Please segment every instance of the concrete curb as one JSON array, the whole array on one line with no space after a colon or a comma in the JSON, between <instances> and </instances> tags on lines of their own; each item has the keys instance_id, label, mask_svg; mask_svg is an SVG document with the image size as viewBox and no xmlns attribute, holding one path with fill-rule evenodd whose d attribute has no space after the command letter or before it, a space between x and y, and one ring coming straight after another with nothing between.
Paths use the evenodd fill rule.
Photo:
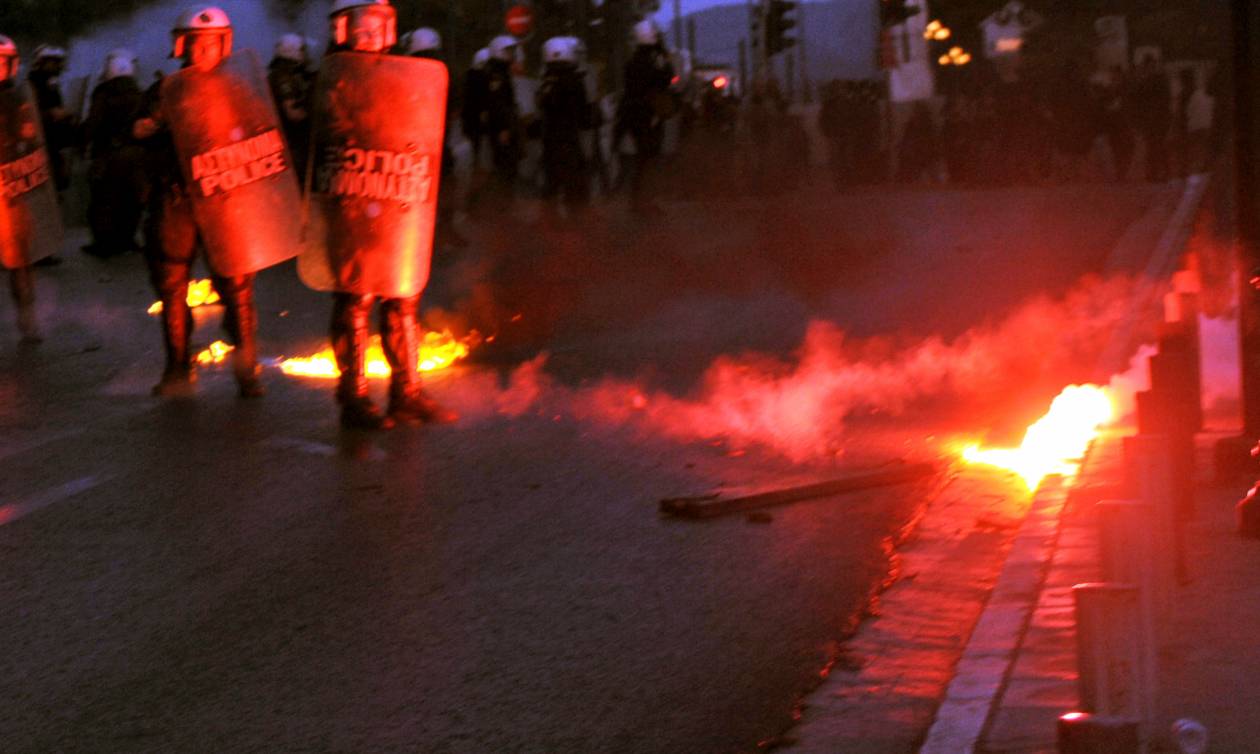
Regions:
<instances>
[{"instance_id":1,"label":"concrete curb","mask_svg":"<svg viewBox=\"0 0 1260 754\"><path fill-rule=\"evenodd\" d=\"M971 636L928 735L919 750L920 754L972 754L982 742L986 727L1000 705L1003 692L1012 675L1052 563L1062 527L1062 514L1070 490L1060 483L1038 491L1000 575L997 584ZM1114 334L1108 351L1125 347L1136 316L1159 297L1192 231L1193 224L1211 177L1203 173L1186 179L1181 196L1145 266L1143 276L1130 307L1129 326ZM1078 480L1083 478L1096 442L1082 463Z\"/></svg>"},{"instance_id":2,"label":"concrete curb","mask_svg":"<svg viewBox=\"0 0 1260 754\"><path fill-rule=\"evenodd\" d=\"M974 751L990 714L1013 667L1057 543L1061 515L1069 492L1060 478L1042 485L1036 495L1015 539L990 598L970 637L934 722L921 749L920 754L957 754Z\"/></svg>"}]
</instances>

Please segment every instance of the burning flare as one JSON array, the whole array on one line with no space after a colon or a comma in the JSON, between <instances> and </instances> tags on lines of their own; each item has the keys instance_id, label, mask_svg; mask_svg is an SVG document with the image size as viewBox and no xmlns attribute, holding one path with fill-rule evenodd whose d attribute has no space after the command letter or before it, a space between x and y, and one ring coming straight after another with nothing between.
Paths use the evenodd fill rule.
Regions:
<instances>
[{"instance_id":1,"label":"burning flare","mask_svg":"<svg viewBox=\"0 0 1260 754\"><path fill-rule=\"evenodd\" d=\"M198 353L195 360L199 366L208 366L221 363L225 361L230 353L234 350L233 346L221 340L216 340L210 346Z\"/></svg>"},{"instance_id":2,"label":"burning flare","mask_svg":"<svg viewBox=\"0 0 1260 754\"><path fill-rule=\"evenodd\" d=\"M189 282L186 298L187 304L191 308L219 303L220 297L214 288L211 279L200 279ZM148 315L156 315L161 313L163 309L162 301L156 301L147 309Z\"/></svg>"},{"instance_id":3,"label":"burning flare","mask_svg":"<svg viewBox=\"0 0 1260 754\"><path fill-rule=\"evenodd\" d=\"M430 372L445 368L467 356L476 337L475 333L461 340L454 337L449 330L425 332L418 351L417 371ZM279 367L286 375L324 379L334 379L340 375L331 347L327 347L313 356L280 359ZM385 358L379 336L373 336L367 352L365 370L370 378L387 378L392 372Z\"/></svg>"},{"instance_id":4,"label":"burning flare","mask_svg":"<svg viewBox=\"0 0 1260 754\"><path fill-rule=\"evenodd\" d=\"M1028 428L1020 446L1014 449L982 448L977 444L968 445L962 452L964 460L1008 469L1022 477L1030 490L1035 490L1045 476L1052 474L1072 475L1077 471L1078 462L1101 427L1113 420L1116 410L1108 389L1090 384L1068 386L1054 399L1048 412Z\"/></svg>"}]
</instances>

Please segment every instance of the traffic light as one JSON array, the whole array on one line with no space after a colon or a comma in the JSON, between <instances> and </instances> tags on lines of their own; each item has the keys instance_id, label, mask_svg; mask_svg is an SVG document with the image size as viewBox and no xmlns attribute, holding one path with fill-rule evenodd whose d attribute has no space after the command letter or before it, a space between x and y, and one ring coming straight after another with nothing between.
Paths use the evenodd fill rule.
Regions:
<instances>
[{"instance_id":1,"label":"traffic light","mask_svg":"<svg viewBox=\"0 0 1260 754\"><path fill-rule=\"evenodd\" d=\"M769 0L765 21L766 55L770 56L787 49L796 44L796 38L787 36L787 32L796 25L796 20L787 16L795 10L798 3L791 0Z\"/></svg>"},{"instance_id":2,"label":"traffic light","mask_svg":"<svg viewBox=\"0 0 1260 754\"><path fill-rule=\"evenodd\" d=\"M879 6L881 27L886 28L898 25L920 12L920 8L909 3L909 0L880 0Z\"/></svg>"}]
</instances>

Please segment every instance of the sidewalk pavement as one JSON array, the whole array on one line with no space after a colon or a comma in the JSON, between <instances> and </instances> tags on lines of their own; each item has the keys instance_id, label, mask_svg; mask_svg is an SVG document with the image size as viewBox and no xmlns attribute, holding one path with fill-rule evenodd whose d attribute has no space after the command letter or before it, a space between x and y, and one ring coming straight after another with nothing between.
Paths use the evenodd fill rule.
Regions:
<instances>
[{"instance_id":1,"label":"sidewalk pavement","mask_svg":"<svg viewBox=\"0 0 1260 754\"><path fill-rule=\"evenodd\" d=\"M1076 640L1071 586L1099 578L1097 528L1094 503L1117 496L1122 476L1121 435L1108 435L1096 442L1071 489L1052 485L1039 491L1017 537L984 611L971 636L921 753L1039 754L1056 752L1057 716L1078 708ZM1159 706L1151 752L1177 752L1168 735L1172 721L1188 716L1208 727L1211 754L1247 754L1260 751L1260 690L1254 679L1260 676L1260 654L1253 651L1260 628L1260 542L1242 539L1234 533L1233 507L1253 480L1212 481L1212 448L1226 434L1201 434L1197 440L1196 511L1186 528L1189 579L1177 588L1172 625L1159 649Z\"/></svg>"}]
</instances>

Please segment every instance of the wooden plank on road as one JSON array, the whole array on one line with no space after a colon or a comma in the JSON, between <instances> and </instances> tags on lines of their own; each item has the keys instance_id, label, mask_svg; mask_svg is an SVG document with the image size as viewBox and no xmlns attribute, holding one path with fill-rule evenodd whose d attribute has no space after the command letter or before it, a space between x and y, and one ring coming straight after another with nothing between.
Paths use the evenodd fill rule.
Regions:
<instances>
[{"instance_id":1,"label":"wooden plank on road","mask_svg":"<svg viewBox=\"0 0 1260 754\"><path fill-rule=\"evenodd\" d=\"M866 471L827 481L724 500L716 496L669 498L660 501L660 510L663 514L686 519L705 519L740 512L878 487L895 485L915 480L936 473L937 467L930 463L907 463Z\"/></svg>"}]
</instances>

